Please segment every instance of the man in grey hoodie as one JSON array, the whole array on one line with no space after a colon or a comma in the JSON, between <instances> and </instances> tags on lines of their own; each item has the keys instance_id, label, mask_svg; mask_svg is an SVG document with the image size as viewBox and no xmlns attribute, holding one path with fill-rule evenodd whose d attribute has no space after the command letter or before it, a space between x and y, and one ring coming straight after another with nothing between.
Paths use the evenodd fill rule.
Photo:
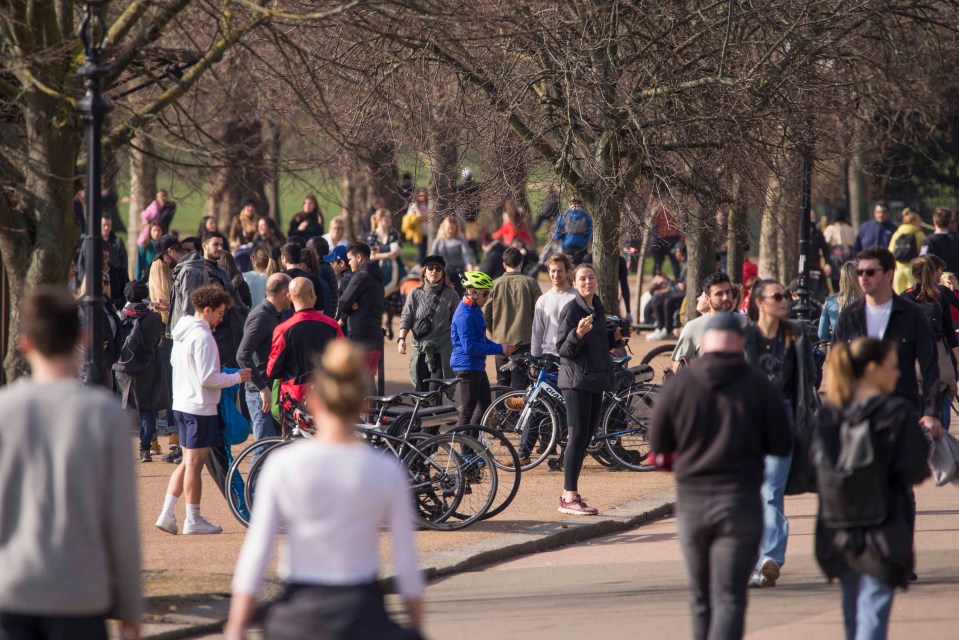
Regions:
<instances>
[{"instance_id":1,"label":"man in grey hoodie","mask_svg":"<svg viewBox=\"0 0 959 640\"><path fill-rule=\"evenodd\" d=\"M218 285L206 285L196 289L189 295L196 314L182 317L173 330L174 343L171 358L173 370L173 418L179 433L180 444L184 451L182 464L177 467L170 479L162 511L155 525L165 532L177 534L178 527L174 512L176 501L181 494L186 493L187 515L182 534L213 534L222 532L222 528L210 523L200 515L201 472L212 447L222 445L218 409L221 388L251 381L251 369L245 369L233 374L221 372L219 354L212 331L222 320L232 300L230 295Z\"/></svg>"}]
</instances>

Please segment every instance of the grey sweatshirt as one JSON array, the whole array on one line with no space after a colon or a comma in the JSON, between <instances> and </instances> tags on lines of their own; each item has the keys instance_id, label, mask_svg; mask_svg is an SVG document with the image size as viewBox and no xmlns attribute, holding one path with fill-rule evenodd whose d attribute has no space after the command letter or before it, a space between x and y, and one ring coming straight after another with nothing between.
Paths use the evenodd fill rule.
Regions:
<instances>
[{"instance_id":1,"label":"grey sweatshirt","mask_svg":"<svg viewBox=\"0 0 959 640\"><path fill-rule=\"evenodd\" d=\"M0 390L0 611L28 615L67 616L105 616L138 621L142 613L139 538L130 415L106 391L82 386L73 379L42 384L25 379Z\"/></svg>"}]
</instances>

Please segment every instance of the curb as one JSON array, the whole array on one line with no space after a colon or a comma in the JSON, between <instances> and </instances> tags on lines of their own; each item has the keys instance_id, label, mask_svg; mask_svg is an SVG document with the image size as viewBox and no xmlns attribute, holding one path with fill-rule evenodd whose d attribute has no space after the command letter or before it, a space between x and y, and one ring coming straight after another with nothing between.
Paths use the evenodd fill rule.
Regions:
<instances>
[{"instance_id":1,"label":"curb","mask_svg":"<svg viewBox=\"0 0 959 640\"><path fill-rule=\"evenodd\" d=\"M518 531L496 535L489 538L450 549L432 552L421 557L421 565L424 576L429 582L455 574L475 570L482 567L521 556L554 549L587 540L635 528L672 515L675 502L675 490L667 490L625 503L594 517L566 517L561 520L541 523ZM203 594L196 596L165 597L149 598L147 604L176 600L214 615L201 622L171 619L165 622L161 619L158 624L177 627L151 633L147 624L143 632L143 640L180 640L219 632L225 623L229 604L229 594ZM395 575L385 575L379 582L386 593L394 593ZM257 607L258 614L264 611L271 601L279 597L280 590L275 588Z\"/></svg>"}]
</instances>

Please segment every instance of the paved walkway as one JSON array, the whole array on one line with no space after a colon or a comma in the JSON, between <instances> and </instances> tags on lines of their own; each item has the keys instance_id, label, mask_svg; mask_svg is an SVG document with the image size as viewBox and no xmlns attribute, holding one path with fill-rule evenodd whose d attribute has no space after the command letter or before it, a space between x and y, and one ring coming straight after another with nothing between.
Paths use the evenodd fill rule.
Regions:
<instances>
[{"instance_id":1,"label":"paved walkway","mask_svg":"<svg viewBox=\"0 0 959 640\"><path fill-rule=\"evenodd\" d=\"M686 638L690 637L687 580L676 535L676 521L671 518L630 531L499 564L482 571L461 574L431 583L428 593L428 633L431 638L487 639L492 637L555 640L561 638ZM936 488L929 482L918 491L917 545L919 582L905 592L897 593L892 616L891 637L912 640L952 639L959 636L959 608L955 603L959 573L959 491L953 486ZM783 640L836 639L843 637L838 584L827 585L812 554L816 496L787 498L787 512L792 527L784 573L777 587L750 591L747 638Z\"/></svg>"}]
</instances>

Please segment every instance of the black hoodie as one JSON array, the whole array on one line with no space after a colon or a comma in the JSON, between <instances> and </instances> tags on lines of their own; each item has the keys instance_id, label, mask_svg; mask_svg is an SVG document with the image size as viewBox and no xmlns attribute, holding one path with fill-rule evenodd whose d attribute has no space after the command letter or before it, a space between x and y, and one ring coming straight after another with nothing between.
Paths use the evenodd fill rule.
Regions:
<instances>
[{"instance_id":1,"label":"black hoodie","mask_svg":"<svg viewBox=\"0 0 959 640\"><path fill-rule=\"evenodd\" d=\"M656 454L675 454L673 466L679 488L700 489L759 490L763 481L765 455L786 456L791 451L792 437L782 393L769 382L767 376L746 362L741 354L707 353L673 376L664 384L656 402L649 436L652 449Z\"/></svg>"}]
</instances>

